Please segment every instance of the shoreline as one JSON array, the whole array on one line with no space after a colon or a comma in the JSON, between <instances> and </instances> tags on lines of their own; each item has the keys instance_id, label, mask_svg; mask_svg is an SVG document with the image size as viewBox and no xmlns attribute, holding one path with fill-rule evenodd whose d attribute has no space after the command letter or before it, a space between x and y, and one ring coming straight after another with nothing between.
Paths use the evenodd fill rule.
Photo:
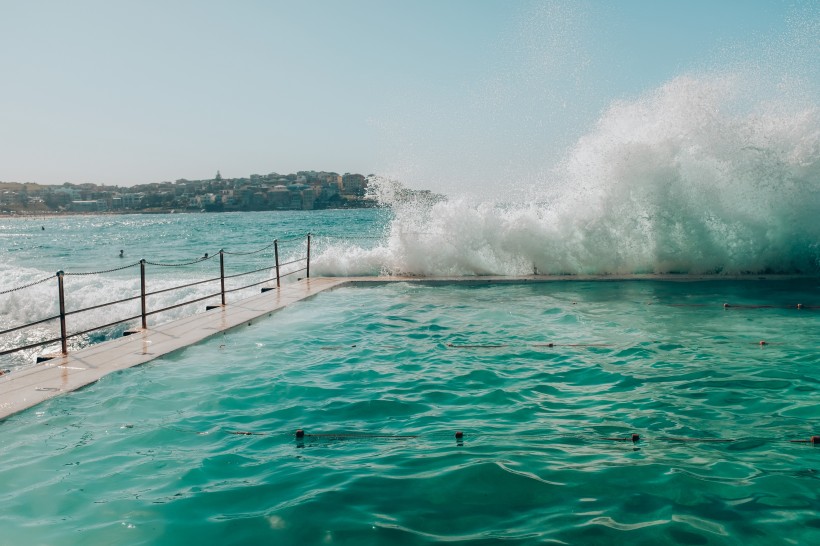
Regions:
<instances>
[{"instance_id":1,"label":"shoreline","mask_svg":"<svg viewBox=\"0 0 820 546\"><path fill-rule=\"evenodd\" d=\"M213 211L191 210L143 210L83 212L73 211L49 211L25 212L12 214L0 213L0 219L42 219L58 217L112 216L135 215L142 215L183 214L187 215L212 214L255 213L270 212L274 213L291 212L310 212L333 211L366 210L384 208L379 206L371 206L367 207L346 207L315 209L306 210L302 209L244 210L229 210Z\"/></svg>"}]
</instances>

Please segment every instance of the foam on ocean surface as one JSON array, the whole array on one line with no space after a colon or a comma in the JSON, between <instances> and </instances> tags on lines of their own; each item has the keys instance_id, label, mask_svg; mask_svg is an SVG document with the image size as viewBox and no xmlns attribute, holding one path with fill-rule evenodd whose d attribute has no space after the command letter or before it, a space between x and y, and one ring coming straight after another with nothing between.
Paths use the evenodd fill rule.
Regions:
<instances>
[{"instance_id":1,"label":"foam on ocean surface","mask_svg":"<svg viewBox=\"0 0 820 546\"><path fill-rule=\"evenodd\" d=\"M394 207L395 215L380 245L339 244L317 257L316 271L336 276L385 273L427 275L522 275L534 273L565 274L689 273L694 274L820 273L820 108L812 95L783 88L762 95L754 74L732 73L678 77L638 98L612 102L592 129L576 143L524 201L510 202L462 197L435 203L421 201L403 202L391 180L375 181L373 195ZM517 181L498 180L514 194Z\"/></svg>"}]
</instances>

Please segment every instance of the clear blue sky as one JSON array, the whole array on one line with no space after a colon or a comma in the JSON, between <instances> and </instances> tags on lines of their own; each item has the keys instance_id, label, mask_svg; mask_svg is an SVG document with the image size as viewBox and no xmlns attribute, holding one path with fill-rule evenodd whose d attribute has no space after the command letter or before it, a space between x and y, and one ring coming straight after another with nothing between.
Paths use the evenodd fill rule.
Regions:
<instances>
[{"instance_id":1,"label":"clear blue sky","mask_svg":"<svg viewBox=\"0 0 820 546\"><path fill-rule=\"evenodd\" d=\"M774 46L794 39L796 25L802 35L801 76L820 81L820 55L806 65L806 49L817 52L820 2L764 0L620 0L616 1L388 0L226 0L0 0L0 181L30 181L52 184L88 182L127 185L167 180L209 178L219 169L225 177L312 169L393 175L412 186L445 190L472 185L511 183L536 173L590 127L611 101L637 96L683 73L768 56Z\"/></svg>"}]
</instances>

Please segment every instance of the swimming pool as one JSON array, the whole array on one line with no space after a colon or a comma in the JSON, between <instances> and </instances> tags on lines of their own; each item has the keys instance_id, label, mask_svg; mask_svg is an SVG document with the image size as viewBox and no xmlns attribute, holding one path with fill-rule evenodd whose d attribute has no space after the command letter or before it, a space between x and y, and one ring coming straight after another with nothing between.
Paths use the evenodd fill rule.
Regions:
<instances>
[{"instance_id":1,"label":"swimming pool","mask_svg":"<svg viewBox=\"0 0 820 546\"><path fill-rule=\"evenodd\" d=\"M818 433L817 280L781 282L563 282L517 285L429 285L404 283L334 290L280 311L271 317L139 367L112 374L95 384L13 416L2 423L2 544L154 544L199 543L352 544L494 543L641 543L731 544L814 543L820 538L817 489L820 449L803 442Z\"/></svg>"}]
</instances>

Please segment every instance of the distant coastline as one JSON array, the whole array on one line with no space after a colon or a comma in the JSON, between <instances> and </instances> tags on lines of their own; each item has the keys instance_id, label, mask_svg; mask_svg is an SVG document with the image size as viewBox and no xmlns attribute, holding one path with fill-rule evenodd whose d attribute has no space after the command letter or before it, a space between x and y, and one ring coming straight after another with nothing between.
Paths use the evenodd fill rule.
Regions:
<instances>
[{"instance_id":1,"label":"distant coastline","mask_svg":"<svg viewBox=\"0 0 820 546\"><path fill-rule=\"evenodd\" d=\"M21 219L84 216L118 216L131 215L190 214L209 214L255 212L287 212L301 209L293 209L225 210L196 210L188 209L180 210L163 208L134 210L129 209L119 210L89 211L55 210L36 208L9 210L0 210L0 218L17 218ZM361 205L330 207L310 210L349 210L373 208L380 208L384 206L373 202L373 205Z\"/></svg>"},{"instance_id":2,"label":"distant coastline","mask_svg":"<svg viewBox=\"0 0 820 546\"><path fill-rule=\"evenodd\" d=\"M218 171L213 179L201 180L189 180L185 179L125 187L87 183L80 184L44 185L36 183L0 182L0 217L105 214L146 214L334 209L368 208L378 206L376 201L367 197L368 177L360 174L308 171L300 171L296 173L282 175L275 173L237 178L223 178Z\"/></svg>"}]
</instances>

